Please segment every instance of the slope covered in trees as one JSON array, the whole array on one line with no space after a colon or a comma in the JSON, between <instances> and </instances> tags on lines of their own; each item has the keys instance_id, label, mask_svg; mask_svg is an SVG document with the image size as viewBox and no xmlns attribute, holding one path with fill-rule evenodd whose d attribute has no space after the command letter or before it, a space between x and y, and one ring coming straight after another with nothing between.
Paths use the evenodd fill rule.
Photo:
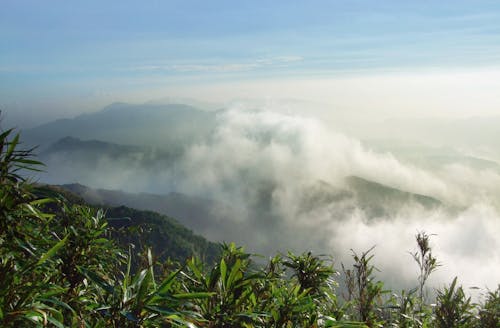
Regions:
<instances>
[{"instance_id":1,"label":"slope covered in trees","mask_svg":"<svg viewBox=\"0 0 500 328\"><path fill-rule=\"evenodd\" d=\"M188 256L197 255L208 263L213 263L220 252L218 244L208 241L201 236L195 234L180 223L174 218L151 211L134 209L123 205L117 206L104 205L97 207L66 188L52 185L37 185L35 192L37 197L50 197L59 198L67 203L76 204L103 209L105 217L112 232L111 237L117 241L121 247L126 249L130 244L142 249L151 248L152 252L162 261L169 259L177 261L184 261Z\"/></svg>"}]
</instances>

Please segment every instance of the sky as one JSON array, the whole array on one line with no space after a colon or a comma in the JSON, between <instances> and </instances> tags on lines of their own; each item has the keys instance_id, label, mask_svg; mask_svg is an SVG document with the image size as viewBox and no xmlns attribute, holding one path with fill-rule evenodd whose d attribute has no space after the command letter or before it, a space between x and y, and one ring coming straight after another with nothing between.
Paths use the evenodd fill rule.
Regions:
<instances>
[{"instance_id":1,"label":"sky","mask_svg":"<svg viewBox=\"0 0 500 328\"><path fill-rule=\"evenodd\" d=\"M11 119L27 125L61 116L73 116L82 111L94 111L114 101L142 102L166 98L190 98L216 103L226 103L235 99L276 98L293 98L319 101L337 108L414 115L496 115L500 99L496 95L500 82L500 4L496 1L363 1L129 1L72 1L2 0L0 15L0 105Z\"/></svg>"}]
</instances>

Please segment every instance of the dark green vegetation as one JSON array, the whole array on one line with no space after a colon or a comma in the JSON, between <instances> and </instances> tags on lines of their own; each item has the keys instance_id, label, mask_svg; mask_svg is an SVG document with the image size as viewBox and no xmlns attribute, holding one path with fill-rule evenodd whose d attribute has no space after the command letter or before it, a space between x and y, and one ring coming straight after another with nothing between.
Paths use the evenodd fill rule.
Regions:
<instances>
[{"instance_id":1,"label":"dark green vegetation","mask_svg":"<svg viewBox=\"0 0 500 328\"><path fill-rule=\"evenodd\" d=\"M205 263L213 264L216 260L220 253L220 249L219 245L208 241L202 237L195 235L189 230L171 218L151 211L141 211L123 206L106 209L109 225L116 231L113 235L114 239L118 240L121 245L136 244L142 249L151 248L154 254L158 256L158 260L164 261L168 258L178 261L182 261L190 256L195 255L203 259Z\"/></svg>"},{"instance_id":2,"label":"dark green vegetation","mask_svg":"<svg viewBox=\"0 0 500 328\"><path fill-rule=\"evenodd\" d=\"M175 192L171 192L166 195L159 195L147 193L139 193L137 194L114 190L99 189L95 189L79 184L67 184L59 186L61 191L68 190L71 194L75 194L84 199L86 203L102 207L108 207L125 206L141 210L150 210L171 216L181 220L182 224L191 229L200 233L218 224L217 220L211 212L211 208L216 205L214 201L198 197L190 196Z\"/></svg>"},{"instance_id":3,"label":"dark green vegetation","mask_svg":"<svg viewBox=\"0 0 500 328\"><path fill-rule=\"evenodd\" d=\"M382 282L376 280L371 250L360 254L353 252L353 267L342 267L345 278L339 276L327 258L309 253L277 255L260 268L255 265L253 256L234 244L221 244L219 256L213 263L196 255L179 262L164 259L149 247L162 237L160 231L166 222L164 217L148 212L139 212L123 207L102 211L59 196L41 197L43 193L21 175L21 171L37 169L42 164L31 159L31 152L17 149L19 136L12 137L10 129L0 135L0 327L167 327L176 326L201 327L498 327L500 323L500 289L488 293L482 304L474 304L455 280L448 286L437 292L436 304L431 306L421 292L427 277L439 266L428 245L429 236L424 233L417 234L418 251L413 256L418 262L416 289L395 294L385 290ZM134 240L135 244L125 248L119 245L127 243L126 236L121 234L127 225L143 228L144 240ZM168 229L180 236L165 247L195 238L171 221ZM340 296L337 280L345 279L346 289L344 297Z\"/></svg>"},{"instance_id":4,"label":"dark green vegetation","mask_svg":"<svg viewBox=\"0 0 500 328\"><path fill-rule=\"evenodd\" d=\"M142 249L150 248L160 261L171 259L177 261L183 261L191 255L196 255L212 265L220 253L219 245L208 241L204 238L195 234L173 218L150 211L133 209L122 205L118 206L103 205L99 207L105 210L105 216L111 232L111 236L122 248L127 249L131 243ZM45 197L62 198L67 203L89 206L87 201L78 194L69 191L64 187L48 185L38 185L35 191L36 197Z\"/></svg>"}]
</instances>

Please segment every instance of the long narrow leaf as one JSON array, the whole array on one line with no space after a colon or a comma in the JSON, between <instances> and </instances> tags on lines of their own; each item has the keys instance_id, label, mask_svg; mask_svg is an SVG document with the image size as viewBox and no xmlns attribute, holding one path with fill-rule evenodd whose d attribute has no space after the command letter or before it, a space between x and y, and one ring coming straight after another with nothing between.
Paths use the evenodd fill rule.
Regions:
<instances>
[{"instance_id":1,"label":"long narrow leaf","mask_svg":"<svg viewBox=\"0 0 500 328\"><path fill-rule=\"evenodd\" d=\"M5 158L9 158L11 157L13 153L15 148L19 142L19 134L17 134L11 142L10 140L10 143L9 148L8 148L6 153L5 154Z\"/></svg>"},{"instance_id":2,"label":"long narrow leaf","mask_svg":"<svg viewBox=\"0 0 500 328\"><path fill-rule=\"evenodd\" d=\"M142 310L142 306L146 303L149 298L149 297L146 298L147 293L151 283L151 278L149 270L145 269L140 272L138 277L134 284L138 285L138 290L136 296L135 303L135 307L136 311L138 311Z\"/></svg>"},{"instance_id":3,"label":"long narrow leaf","mask_svg":"<svg viewBox=\"0 0 500 328\"><path fill-rule=\"evenodd\" d=\"M102 278L94 272L84 269L86 268L79 267L79 270L88 278L94 282L103 289L110 294L114 294L114 290L113 286L108 283Z\"/></svg>"},{"instance_id":4,"label":"long narrow leaf","mask_svg":"<svg viewBox=\"0 0 500 328\"><path fill-rule=\"evenodd\" d=\"M154 289L156 289L156 284L154 274L153 258L151 250L151 248L148 248L147 254L148 262L149 269L152 283Z\"/></svg>"},{"instance_id":5,"label":"long narrow leaf","mask_svg":"<svg viewBox=\"0 0 500 328\"><path fill-rule=\"evenodd\" d=\"M3 141L13 130L13 128L11 128L7 130L1 134L0 135L0 141Z\"/></svg>"},{"instance_id":6,"label":"long narrow leaf","mask_svg":"<svg viewBox=\"0 0 500 328\"><path fill-rule=\"evenodd\" d=\"M227 280L227 288L230 289L232 284L240 271L241 265L242 264L240 259L238 259L235 263L231 270L230 274Z\"/></svg>"},{"instance_id":7,"label":"long narrow leaf","mask_svg":"<svg viewBox=\"0 0 500 328\"><path fill-rule=\"evenodd\" d=\"M57 243L49 250L44 254L41 257L37 263L37 265L41 265L42 264L49 259L55 255L59 249L63 247L66 243L69 235L65 235L67 236L61 240Z\"/></svg>"},{"instance_id":8,"label":"long narrow leaf","mask_svg":"<svg viewBox=\"0 0 500 328\"><path fill-rule=\"evenodd\" d=\"M181 293L173 295L176 299L196 299L209 298L216 294L217 293L211 292L193 292L191 293Z\"/></svg>"},{"instance_id":9,"label":"long narrow leaf","mask_svg":"<svg viewBox=\"0 0 500 328\"><path fill-rule=\"evenodd\" d=\"M226 288L226 282L227 266L223 258L220 263L220 276L222 284L223 287Z\"/></svg>"},{"instance_id":10,"label":"long narrow leaf","mask_svg":"<svg viewBox=\"0 0 500 328\"><path fill-rule=\"evenodd\" d=\"M157 290L157 294L163 294L167 292L170 288L175 278L182 270L183 269L178 269L178 270L170 274L161 284L158 288Z\"/></svg>"},{"instance_id":11,"label":"long narrow leaf","mask_svg":"<svg viewBox=\"0 0 500 328\"><path fill-rule=\"evenodd\" d=\"M66 303L56 299L52 298L37 298L37 300L38 300L45 303L51 303L55 305L57 305L66 309L72 312L73 313L75 313L74 309L71 307Z\"/></svg>"}]
</instances>

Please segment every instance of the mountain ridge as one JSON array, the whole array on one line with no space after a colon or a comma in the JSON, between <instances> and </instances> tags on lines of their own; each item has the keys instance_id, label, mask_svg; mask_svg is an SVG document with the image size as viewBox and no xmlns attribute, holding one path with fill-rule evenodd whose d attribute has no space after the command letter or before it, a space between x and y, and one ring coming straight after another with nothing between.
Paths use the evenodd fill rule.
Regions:
<instances>
[{"instance_id":1,"label":"mountain ridge","mask_svg":"<svg viewBox=\"0 0 500 328\"><path fill-rule=\"evenodd\" d=\"M168 104L164 105L154 104L138 104L114 103L96 112L82 114L70 119L55 120L23 131L23 138L25 143L31 146L40 146L42 150L51 144L64 137L69 136L81 139L96 139L112 143L136 145L153 145L173 147L177 145L200 140L208 134L213 127L215 119L215 113L198 109L187 105L179 104Z\"/></svg>"},{"instance_id":2,"label":"mountain ridge","mask_svg":"<svg viewBox=\"0 0 500 328\"><path fill-rule=\"evenodd\" d=\"M71 184L72 189L67 186L47 185L37 185L36 192L41 196L48 196L58 198L62 197L69 202L75 204L102 208L110 226L114 228L112 237L120 243L125 250L131 243L134 247L151 248L154 254L162 261L168 259L183 262L192 255L196 255L204 259L209 263L213 263L219 254L220 249L219 245L194 232L183 224L177 219L169 215L161 214L151 210L138 209L131 206L109 204L98 204L81 195L81 192L88 188L78 184Z\"/></svg>"}]
</instances>

